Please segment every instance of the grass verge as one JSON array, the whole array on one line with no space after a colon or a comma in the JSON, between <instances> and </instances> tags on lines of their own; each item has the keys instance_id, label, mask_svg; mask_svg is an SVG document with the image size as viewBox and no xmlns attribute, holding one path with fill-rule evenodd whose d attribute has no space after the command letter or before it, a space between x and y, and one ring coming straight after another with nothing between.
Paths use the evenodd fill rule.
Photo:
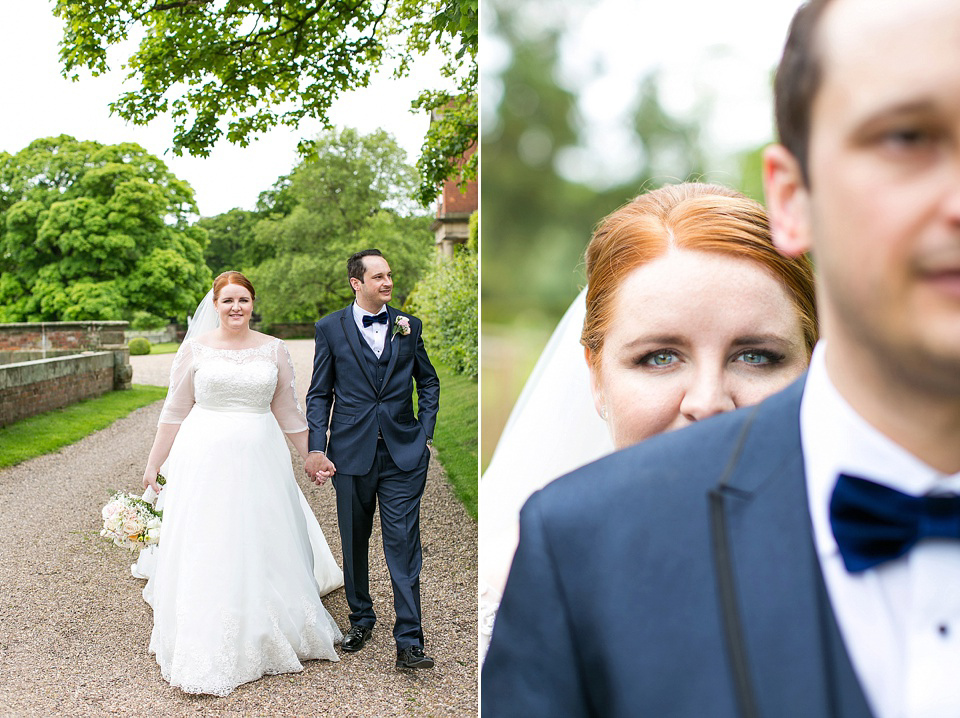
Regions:
<instances>
[{"instance_id":1,"label":"grass verge","mask_svg":"<svg viewBox=\"0 0 960 718\"><path fill-rule=\"evenodd\" d=\"M66 407L23 419L0 429L0 468L11 466L41 455L57 450L107 426L137 409L164 398L168 388L135 384L130 391L112 391L99 397L84 400Z\"/></svg>"},{"instance_id":2,"label":"grass verge","mask_svg":"<svg viewBox=\"0 0 960 718\"><path fill-rule=\"evenodd\" d=\"M475 521L478 513L478 385L476 380L456 374L443 365L436 365L441 384L440 408L434 440L438 459L443 466L456 494Z\"/></svg>"},{"instance_id":3,"label":"grass verge","mask_svg":"<svg viewBox=\"0 0 960 718\"><path fill-rule=\"evenodd\" d=\"M30 417L0 429L0 468L11 466L43 454L55 451L109 425L139 408L165 397L167 388L135 384L131 391L114 391L97 398L82 401L65 408ZM478 398L477 381L454 373L445 366L437 365L441 386L441 405L434 442L438 459L444 468L457 496L472 517L477 520L478 480L478 451L477 430Z\"/></svg>"},{"instance_id":4,"label":"grass verge","mask_svg":"<svg viewBox=\"0 0 960 718\"><path fill-rule=\"evenodd\" d=\"M180 345L178 342L165 342L151 345L151 354L163 354L176 353Z\"/></svg>"}]
</instances>

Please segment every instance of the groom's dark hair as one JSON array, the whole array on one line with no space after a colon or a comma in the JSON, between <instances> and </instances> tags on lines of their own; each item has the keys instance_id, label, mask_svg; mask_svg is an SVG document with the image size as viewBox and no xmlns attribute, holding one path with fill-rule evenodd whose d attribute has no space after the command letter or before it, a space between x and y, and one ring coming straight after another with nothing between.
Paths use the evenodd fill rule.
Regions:
<instances>
[{"instance_id":1,"label":"groom's dark hair","mask_svg":"<svg viewBox=\"0 0 960 718\"><path fill-rule=\"evenodd\" d=\"M383 256L379 249L367 249L358 252L352 255L347 262L348 284L350 279L357 278L362 284L365 270L364 266L363 258L367 256Z\"/></svg>"},{"instance_id":2,"label":"groom's dark hair","mask_svg":"<svg viewBox=\"0 0 960 718\"><path fill-rule=\"evenodd\" d=\"M824 74L822 53L818 41L818 30L826 8L835 0L808 0L797 11L791 23L782 56L776 72L774 87L775 118L780 143L787 148L797 161L805 184L809 186L809 173L808 156L812 108Z\"/></svg>"}]
</instances>

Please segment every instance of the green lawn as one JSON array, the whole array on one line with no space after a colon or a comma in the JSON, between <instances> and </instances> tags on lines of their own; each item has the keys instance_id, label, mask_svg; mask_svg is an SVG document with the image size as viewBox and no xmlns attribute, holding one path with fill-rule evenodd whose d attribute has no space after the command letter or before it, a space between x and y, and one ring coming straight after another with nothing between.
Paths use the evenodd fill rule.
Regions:
<instances>
[{"instance_id":1,"label":"green lawn","mask_svg":"<svg viewBox=\"0 0 960 718\"><path fill-rule=\"evenodd\" d=\"M476 380L452 373L446 366L436 365L441 384L440 410L434 440L437 455L458 497L473 518L477 520L478 484L478 385Z\"/></svg>"},{"instance_id":2,"label":"green lawn","mask_svg":"<svg viewBox=\"0 0 960 718\"><path fill-rule=\"evenodd\" d=\"M176 353L180 345L178 342L166 342L162 343L152 344L150 354L161 354Z\"/></svg>"},{"instance_id":3,"label":"green lawn","mask_svg":"<svg viewBox=\"0 0 960 718\"><path fill-rule=\"evenodd\" d=\"M0 468L14 465L43 454L49 453L74 442L97 430L104 428L138 408L145 406L165 397L167 388L135 384L129 391L112 391L99 397L82 401L62 409L55 410L21 420L0 429Z\"/></svg>"}]
</instances>

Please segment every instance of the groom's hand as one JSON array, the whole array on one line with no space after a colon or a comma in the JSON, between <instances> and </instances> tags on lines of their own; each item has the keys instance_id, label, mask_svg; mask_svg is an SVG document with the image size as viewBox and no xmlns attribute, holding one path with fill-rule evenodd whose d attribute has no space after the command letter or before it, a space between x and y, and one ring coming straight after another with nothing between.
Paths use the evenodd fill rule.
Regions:
<instances>
[{"instance_id":1,"label":"groom's hand","mask_svg":"<svg viewBox=\"0 0 960 718\"><path fill-rule=\"evenodd\" d=\"M336 467L323 452L311 452L308 456L305 463L305 472L310 479L321 487L336 471Z\"/></svg>"}]
</instances>

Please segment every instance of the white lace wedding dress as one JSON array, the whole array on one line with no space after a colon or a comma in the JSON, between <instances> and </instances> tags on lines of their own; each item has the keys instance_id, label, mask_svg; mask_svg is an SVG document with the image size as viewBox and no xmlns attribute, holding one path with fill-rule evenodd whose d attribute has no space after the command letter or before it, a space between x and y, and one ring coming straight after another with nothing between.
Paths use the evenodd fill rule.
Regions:
<instances>
[{"instance_id":1,"label":"white lace wedding dress","mask_svg":"<svg viewBox=\"0 0 960 718\"><path fill-rule=\"evenodd\" d=\"M170 389L160 422L182 424L164 468L167 483L161 494L164 521L155 557L143 556L133 571L149 578L142 595L153 608L154 622L149 649L156 657L164 679L187 692L226 695L239 685L269 674L301 671L304 659L339 660L334 648L343 635L322 604L320 596L343 585L343 576L294 477L289 450L283 434L308 428L294 392L292 360L284 343L275 339L254 349L217 350L190 339L184 342L173 364Z\"/></svg>"}]
</instances>

